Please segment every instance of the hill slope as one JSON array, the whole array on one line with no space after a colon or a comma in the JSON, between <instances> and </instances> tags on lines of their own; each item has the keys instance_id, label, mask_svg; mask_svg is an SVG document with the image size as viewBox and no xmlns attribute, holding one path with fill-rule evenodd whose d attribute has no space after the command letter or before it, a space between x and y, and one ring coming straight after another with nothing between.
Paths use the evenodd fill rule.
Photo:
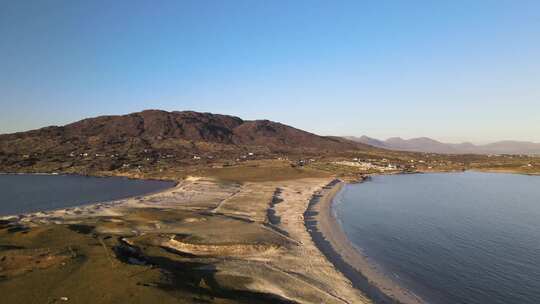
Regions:
<instances>
[{"instance_id":1,"label":"hill slope","mask_svg":"<svg viewBox=\"0 0 540 304\"><path fill-rule=\"evenodd\" d=\"M282 153L296 154L337 152L372 148L366 145L341 138L320 136L279 123L266 120L246 121L233 116L188 111L180 112L169 112L157 110L147 110L141 112L116 116L103 116L86 119L63 126L53 126L26 132L0 135L0 168L16 168L34 166L38 163L58 164L58 171L72 166L97 167L102 170L111 170L128 163L144 161L154 163L160 159L169 158L184 160L196 157L234 159L249 153L260 155L276 155Z\"/></svg>"}]
</instances>

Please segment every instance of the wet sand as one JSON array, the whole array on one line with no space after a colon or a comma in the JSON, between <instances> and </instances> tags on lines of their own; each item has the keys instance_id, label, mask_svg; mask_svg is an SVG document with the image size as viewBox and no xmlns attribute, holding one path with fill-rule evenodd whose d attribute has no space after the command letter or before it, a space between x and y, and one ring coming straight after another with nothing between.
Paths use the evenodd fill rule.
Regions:
<instances>
[{"instance_id":1,"label":"wet sand","mask_svg":"<svg viewBox=\"0 0 540 304\"><path fill-rule=\"evenodd\" d=\"M391 280L368 261L367 257L361 254L348 239L332 211L332 204L336 195L344 187L344 182L337 180L323 188L320 193L314 195L305 214L305 224L314 242L320 250L334 265L340 272L350 280L354 287L358 288L376 303L392 303L413 304L424 303L421 299Z\"/></svg>"}]
</instances>

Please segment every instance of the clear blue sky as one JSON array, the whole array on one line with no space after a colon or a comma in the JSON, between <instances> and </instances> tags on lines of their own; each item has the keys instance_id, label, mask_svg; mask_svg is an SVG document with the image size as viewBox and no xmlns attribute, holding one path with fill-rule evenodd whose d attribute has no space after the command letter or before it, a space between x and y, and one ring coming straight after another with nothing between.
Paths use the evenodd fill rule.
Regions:
<instances>
[{"instance_id":1,"label":"clear blue sky","mask_svg":"<svg viewBox=\"0 0 540 304\"><path fill-rule=\"evenodd\" d=\"M123 114L150 108L169 110L193 110L236 115L246 119L268 118L324 135L367 135L378 137L400 136L405 137L427 136L442 140L484 142L502 139L530 140L540 142L540 1L507 0L401 1L277 1L250 0L140 1L34 1L0 0L0 133L26 130L54 124L60 125L83 118L106 114Z\"/></svg>"}]
</instances>

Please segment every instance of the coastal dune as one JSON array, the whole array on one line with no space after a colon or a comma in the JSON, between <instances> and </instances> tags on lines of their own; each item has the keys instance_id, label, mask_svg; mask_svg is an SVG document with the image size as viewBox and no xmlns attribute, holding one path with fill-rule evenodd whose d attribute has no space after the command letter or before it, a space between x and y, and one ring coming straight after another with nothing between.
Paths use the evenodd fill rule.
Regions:
<instances>
[{"instance_id":1,"label":"coastal dune","mask_svg":"<svg viewBox=\"0 0 540 304\"><path fill-rule=\"evenodd\" d=\"M173 188L151 195L66 209L3 218L0 230L0 242L8 249L2 253L10 257L32 253L28 258L38 260L42 266L27 265L23 268L11 258L0 261L0 292L7 294L7 303L39 298L55 301L64 297L75 300L79 303L109 303L113 301L130 301L134 295L142 303L150 299L157 299L162 303L174 303L181 299L186 303L354 303L365 304L373 302L355 287L321 252L306 229L304 215L314 194L321 193L331 178L309 178L254 182L224 182L211 178L186 178ZM29 285L38 287L28 290L13 287ZM60 262L45 264L40 260L45 258ZM104 283L111 280L116 282L114 288ZM87 290L81 290L80 286L92 286ZM49 252L47 256L37 254L45 251ZM62 284L66 279L74 284Z\"/></svg>"}]
</instances>

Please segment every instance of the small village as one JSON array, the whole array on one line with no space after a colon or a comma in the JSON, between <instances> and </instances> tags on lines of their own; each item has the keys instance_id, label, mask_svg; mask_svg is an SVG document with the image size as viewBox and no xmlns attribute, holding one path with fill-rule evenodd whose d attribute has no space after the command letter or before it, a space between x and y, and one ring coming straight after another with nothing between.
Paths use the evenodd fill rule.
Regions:
<instances>
[{"instance_id":1,"label":"small village","mask_svg":"<svg viewBox=\"0 0 540 304\"><path fill-rule=\"evenodd\" d=\"M344 175L430 172L439 172L472 170L506 172L516 172L536 175L540 170L540 161L538 157L523 155L502 155L498 154L484 155L458 155L414 152L386 151L379 151L356 153L345 152L341 155L334 153L329 155L322 153L279 153L271 152L261 147L254 147L250 150L245 147L237 150L223 151L200 150L195 153L191 151L177 151L146 147L138 149L134 147L128 151L111 149L104 150L90 149L73 150L66 155L51 152L47 153L28 153L16 155L0 155L4 159L3 164L30 172L47 172L89 174L116 174L132 176L158 176L165 172L177 172L199 170L206 168L230 168L246 166L258 166L262 163L271 163L279 167L288 166L292 168L316 170ZM7 167L2 170L8 172L13 171Z\"/></svg>"}]
</instances>

